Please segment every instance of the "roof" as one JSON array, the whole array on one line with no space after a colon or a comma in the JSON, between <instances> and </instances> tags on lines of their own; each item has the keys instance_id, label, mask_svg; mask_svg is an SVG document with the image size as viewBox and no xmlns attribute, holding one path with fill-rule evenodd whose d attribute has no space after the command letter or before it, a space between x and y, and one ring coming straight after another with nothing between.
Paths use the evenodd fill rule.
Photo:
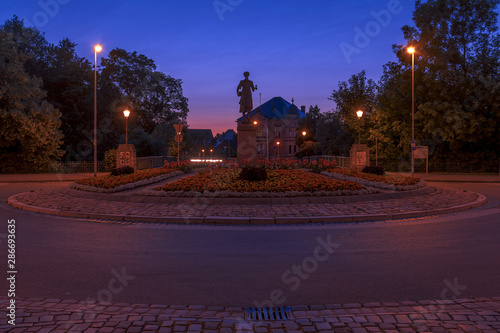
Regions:
<instances>
[{"instance_id":1,"label":"roof","mask_svg":"<svg viewBox=\"0 0 500 333\"><path fill-rule=\"evenodd\" d=\"M188 129L188 131L191 135L204 136L211 139L213 138L212 130L210 129Z\"/></svg>"},{"instance_id":2,"label":"roof","mask_svg":"<svg viewBox=\"0 0 500 333\"><path fill-rule=\"evenodd\" d=\"M234 130L230 129L223 133L217 141L215 147L217 147L222 143L226 141L231 141L235 139L235 134Z\"/></svg>"},{"instance_id":3,"label":"roof","mask_svg":"<svg viewBox=\"0 0 500 333\"><path fill-rule=\"evenodd\" d=\"M275 97L261 105L250 112L249 118L259 113L260 109L260 115L270 119L282 119L287 118L287 115L298 115L299 119L305 117L305 113L296 106L290 103L281 97ZM241 117L237 119L237 122L240 122L244 119Z\"/></svg>"}]
</instances>

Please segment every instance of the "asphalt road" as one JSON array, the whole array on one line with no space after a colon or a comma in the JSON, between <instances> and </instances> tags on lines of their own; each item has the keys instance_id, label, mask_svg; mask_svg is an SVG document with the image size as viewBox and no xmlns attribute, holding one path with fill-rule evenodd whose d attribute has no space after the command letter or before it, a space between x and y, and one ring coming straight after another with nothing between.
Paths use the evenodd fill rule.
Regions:
<instances>
[{"instance_id":1,"label":"asphalt road","mask_svg":"<svg viewBox=\"0 0 500 333\"><path fill-rule=\"evenodd\" d=\"M6 272L7 249L6 244L7 219L16 219L17 255L17 295L23 297L42 297L83 300L96 298L103 301L134 303L226 305L224 306L319 304L403 300L443 299L469 297L500 296L500 209L496 200L500 200L500 184L431 184L436 186L466 189L485 194L493 200L485 207L468 212L421 220L309 227L194 227L109 224L39 215L16 210L4 204L7 196L34 189L65 185L63 184L0 184L0 216L0 258L0 271ZM5 279L0 279L0 293L6 294L7 286Z\"/></svg>"}]
</instances>

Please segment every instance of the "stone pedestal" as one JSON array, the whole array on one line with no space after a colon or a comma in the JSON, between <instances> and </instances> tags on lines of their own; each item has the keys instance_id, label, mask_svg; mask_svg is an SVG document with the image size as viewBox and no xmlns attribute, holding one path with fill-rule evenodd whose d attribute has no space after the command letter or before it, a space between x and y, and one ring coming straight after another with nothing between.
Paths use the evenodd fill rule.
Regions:
<instances>
[{"instance_id":1,"label":"stone pedestal","mask_svg":"<svg viewBox=\"0 0 500 333\"><path fill-rule=\"evenodd\" d=\"M370 164L370 154L368 146L364 144L354 144L351 149L350 152L350 167L359 170L363 169L366 166Z\"/></svg>"},{"instance_id":2,"label":"stone pedestal","mask_svg":"<svg viewBox=\"0 0 500 333\"><path fill-rule=\"evenodd\" d=\"M237 160L240 164L242 160L246 160L249 164L256 163L257 159L257 151L256 136L257 126L251 123L240 123L237 128L238 137Z\"/></svg>"},{"instance_id":3,"label":"stone pedestal","mask_svg":"<svg viewBox=\"0 0 500 333\"><path fill-rule=\"evenodd\" d=\"M135 148L133 144L120 144L118 147L117 151L116 162L116 167L118 168L126 166L129 166L137 170L137 159L136 152Z\"/></svg>"}]
</instances>

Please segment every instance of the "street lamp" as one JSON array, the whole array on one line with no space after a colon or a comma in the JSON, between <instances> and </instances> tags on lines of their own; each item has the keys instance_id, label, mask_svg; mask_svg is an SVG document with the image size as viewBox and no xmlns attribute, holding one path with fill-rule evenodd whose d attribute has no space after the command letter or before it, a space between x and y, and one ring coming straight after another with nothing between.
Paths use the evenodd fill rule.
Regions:
<instances>
[{"instance_id":1,"label":"street lamp","mask_svg":"<svg viewBox=\"0 0 500 333\"><path fill-rule=\"evenodd\" d=\"M358 122L359 134L359 142L358 142L360 145L361 141L361 136L360 132L361 134L360 120L363 115L363 111L362 110L358 110L356 113L358 118Z\"/></svg>"},{"instance_id":2,"label":"street lamp","mask_svg":"<svg viewBox=\"0 0 500 333\"><path fill-rule=\"evenodd\" d=\"M306 131L302 131L302 135L305 136L307 135L307 132Z\"/></svg>"},{"instance_id":3,"label":"street lamp","mask_svg":"<svg viewBox=\"0 0 500 333\"><path fill-rule=\"evenodd\" d=\"M94 46L95 59L94 68L95 66L94 85L94 138L93 142L94 150L94 177L98 176L97 175L97 69L96 65L97 59L97 53L102 51L102 46L98 44Z\"/></svg>"},{"instance_id":4,"label":"street lamp","mask_svg":"<svg viewBox=\"0 0 500 333\"><path fill-rule=\"evenodd\" d=\"M280 151L280 141L277 141L277 145L278 155L278 160L280 157L279 158Z\"/></svg>"},{"instance_id":5,"label":"street lamp","mask_svg":"<svg viewBox=\"0 0 500 333\"><path fill-rule=\"evenodd\" d=\"M210 149L210 158L213 159L213 149Z\"/></svg>"},{"instance_id":6,"label":"street lamp","mask_svg":"<svg viewBox=\"0 0 500 333\"><path fill-rule=\"evenodd\" d=\"M269 159L269 138L268 134L269 130L267 125L266 123L262 123L266 128L266 161L270 160ZM253 121L254 125L257 125L258 123L257 121Z\"/></svg>"},{"instance_id":7,"label":"street lamp","mask_svg":"<svg viewBox=\"0 0 500 333\"><path fill-rule=\"evenodd\" d=\"M206 150L202 149L203 160L205 160L205 151Z\"/></svg>"},{"instance_id":8,"label":"street lamp","mask_svg":"<svg viewBox=\"0 0 500 333\"><path fill-rule=\"evenodd\" d=\"M412 56L412 130L411 151L411 170L412 178L414 175L414 152L416 144L415 140L414 131L414 60L415 48L413 47L408 47L408 51Z\"/></svg>"},{"instance_id":9,"label":"street lamp","mask_svg":"<svg viewBox=\"0 0 500 333\"><path fill-rule=\"evenodd\" d=\"M128 144L128 118L130 114L130 111L128 110L124 110L123 113L126 119L126 144Z\"/></svg>"}]
</instances>

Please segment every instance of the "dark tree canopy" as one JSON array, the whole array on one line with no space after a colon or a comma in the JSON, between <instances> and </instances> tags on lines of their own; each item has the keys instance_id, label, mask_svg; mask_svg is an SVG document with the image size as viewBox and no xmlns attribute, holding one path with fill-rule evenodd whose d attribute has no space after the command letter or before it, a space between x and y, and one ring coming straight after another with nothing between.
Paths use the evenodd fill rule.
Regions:
<instances>
[{"instance_id":1,"label":"dark tree canopy","mask_svg":"<svg viewBox=\"0 0 500 333\"><path fill-rule=\"evenodd\" d=\"M187 116L188 110L187 98L183 96L182 85L182 81L168 76L161 72L156 71L156 66L153 60L143 55L136 52L128 52L122 49L117 48L110 52L108 58L102 58L102 76L107 78L116 85L123 95L125 104L129 104L133 111L137 113L139 123L148 133L152 133L156 125L175 120L185 120Z\"/></svg>"},{"instance_id":2,"label":"dark tree canopy","mask_svg":"<svg viewBox=\"0 0 500 333\"><path fill-rule=\"evenodd\" d=\"M60 112L45 100L46 94L41 88L41 80L26 73L23 65L29 57L18 46L11 33L0 29L0 172L14 172L26 167L34 171L50 170L51 163L59 159L63 153L59 148L62 142L62 135L58 129L60 125Z\"/></svg>"}]
</instances>

